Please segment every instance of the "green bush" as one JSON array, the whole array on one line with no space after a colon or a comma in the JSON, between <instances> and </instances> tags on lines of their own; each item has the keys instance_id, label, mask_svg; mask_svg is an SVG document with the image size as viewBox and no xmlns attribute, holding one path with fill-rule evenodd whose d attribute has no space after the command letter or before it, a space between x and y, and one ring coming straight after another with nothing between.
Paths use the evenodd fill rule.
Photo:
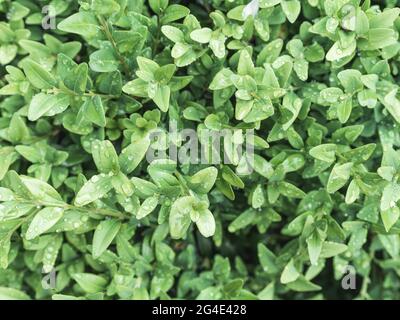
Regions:
<instances>
[{"instance_id":1,"label":"green bush","mask_svg":"<svg viewBox=\"0 0 400 320\"><path fill-rule=\"evenodd\" d=\"M0 0L0 299L399 299L400 277L400 179L400 93L399 1L323 0L213 0L181 1L171 0ZM191 129L199 140L200 161L182 131ZM223 146L220 151L209 142L216 134ZM239 154L234 151L241 145L247 145ZM233 134L218 137L222 131ZM172 150L182 157L174 158Z\"/></svg>"}]
</instances>

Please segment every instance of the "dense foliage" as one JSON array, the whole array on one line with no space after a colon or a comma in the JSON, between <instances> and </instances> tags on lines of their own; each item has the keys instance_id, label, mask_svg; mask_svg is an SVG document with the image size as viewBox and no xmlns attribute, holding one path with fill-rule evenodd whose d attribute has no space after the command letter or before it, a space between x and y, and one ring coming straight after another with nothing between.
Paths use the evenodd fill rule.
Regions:
<instances>
[{"instance_id":1,"label":"dense foliage","mask_svg":"<svg viewBox=\"0 0 400 320\"><path fill-rule=\"evenodd\" d=\"M400 299L400 151L400 92L399 1L339 0L148 0L0 0L0 298L9 299L338 299ZM206 163L173 159L146 161L149 150L168 156L167 144L183 151L187 138L170 130L171 122L179 129L195 129L205 151ZM219 132L225 128L235 132L222 153L231 154L230 163L216 162L205 132ZM245 142L253 147L255 152L236 155L231 148Z\"/></svg>"}]
</instances>

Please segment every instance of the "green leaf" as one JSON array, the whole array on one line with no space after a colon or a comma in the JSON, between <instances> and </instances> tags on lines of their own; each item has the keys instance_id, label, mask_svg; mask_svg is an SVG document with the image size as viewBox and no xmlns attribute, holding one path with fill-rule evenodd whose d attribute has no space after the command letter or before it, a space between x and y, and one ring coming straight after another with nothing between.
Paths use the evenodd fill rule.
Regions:
<instances>
[{"instance_id":1,"label":"green leaf","mask_svg":"<svg viewBox=\"0 0 400 320\"><path fill-rule=\"evenodd\" d=\"M170 102L170 94L171 94L169 86L165 85L160 85L156 87L154 95L152 98L155 103L159 108L161 111L166 112L168 111Z\"/></svg>"},{"instance_id":2,"label":"green leaf","mask_svg":"<svg viewBox=\"0 0 400 320\"><path fill-rule=\"evenodd\" d=\"M119 167L119 160L117 154L113 145L109 140L102 141L96 140L92 142L92 153L93 159L99 172L103 173L118 172L120 168Z\"/></svg>"},{"instance_id":3,"label":"green leaf","mask_svg":"<svg viewBox=\"0 0 400 320\"><path fill-rule=\"evenodd\" d=\"M59 221L63 215L64 210L62 208L50 207L49 208L45 208L38 212L34 217L30 224L28 229L26 233L26 239L31 240L44 233L47 231Z\"/></svg>"},{"instance_id":4,"label":"green leaf","mask_svg":"<svg viewBox=\"0 0 400 320\"><path fill-rule=\"evenodd\" d=\"M238 74L241 75L253 75L254 71L254 64L253 64L251 56L247 50L242 50L240 53L238 68Z\"/></svg>"},{"instance_id":5,"label":"green leaf","mask_svg":"<svg viewBox=\"0 0 400 320\"><path fill-rule=\"evenodd\" d=\"M335 161L336 157L335 158L336 146L335 144L323 144L310 149L309 153L313 158L330 163Z\"/></svg>"},{"instance_id":6,"label":"green leaf","mask_svg":"<svg viewBox=\"0 0 400 320\"><path fill-rule=\"evenodd\" d=\"M69 57L63 54L59 54L57 58L57 74L59 75L66 87L78 94L83 94L86 90L88 82L88 74L89 68L86 63L82 63L78 65Z\"/></svg>"},{"instance_id":7,"label":"green leaf","mask_svg":"<svg viewBox=\"0 0 400 320\"><path fill-rule=\"evenodd\" d=\"M212 34L212 30L209 28L203 28L201 29L195 30L190 33L190 37L192 40L203 44L208 43L210 42Z\"/></svg>"},{"instance_id":8,"label":"green leaf","mask_svg":"<svg viewBox=\"0 0 400 320\"><path fill-rule=\"evenodd\" d=\"M138 211L136 217L138 220L142 219L149 215L150 213L154 211L158 204L158 196L153 196L148 198L143 202Z\"/></svg>"},{"instance_id":9,"label":"green leaf","mask_svg":"<svg viewBox=\"0 0 400 320\"><path fill-rule=\"evenodd\" d=\"M327 185L327 191L330 193L334 193L345 185L350 177L351 171L353 164L354 163L349 162L348 163L340 164L335 164L330 174Z\"/></svg>"},{"instance_id":10,"label":"green leaf","mask_svg":"<svg viewBox=\"0 0 400 320\"><path fill-rule=\"evenodd\" d=\"M199 216L197 222L196 220L196 224L201 234L205 237L210 237L214 235L215 233L216 225L215 220L213 215L209 210L205 209L198 212Z\"/></svg>"},{"instance_id":11,"label":"green leaf","mask_svg":"<svg viewBox=\"0 0 400 320\"><path fill-rule=\"evenodd\" d=\"M319 231L315 231L310 235L312 236L308 237L306 241L307 243L308 252L311 264L313 265L317 265L318 261L319 258L321 253L323 242L318 232Z\"/></svg>"},{"instance_id":12,"label":"green leaf","mask_svg":"<svg viewBox=\"0 0 400 320\"><path fill-rule=\"evenodd\" d=\"M212 188L214 185L218 174L218 170L214 167L209 167L207 168L199 171L190 178L190 182L191 188L197 192L205 194L209 193Z\"/></svg>"},{"instance_id":13,"label":"green leaf","mask_svg":"<svg viewBox=\"0 0 400 320\"><path fill-rule=\"evenodd\" d=\"M166 24L174 21L179 20L189 15L190 11L187 7L177 4L173 4L169 6L168 6L163 15L161 18L161 22L162 24Z\"/></svg>"},{"instance_id":14,"label":"green leaf","mask_svg":"<svg viewBox=\"0 0 400 320\"><path fill-rule=\"evenodd\" d=\"M69 106L70 102L69 96L65 94L50 95L48 94L40 93L35 95L32 100L29 106L28 115L28 119L31 121L35 121L42 117L42 116L49 115L53 116L54 115L62 112Z\"/></svg>"},{"instance_id":15,"label":"green leaf","mask_svg":"<svg viewBox=\"0 0 400 320\"><path fill-rule=\"evenodd\" d=\"M96 95L85 100L84 104L81 107L78 113L78 114L77 118L84 119L94 123L95 124L101 127L105 127L106 125L106 118L104 106L100 97Z\"/></svg>"},{"instance_id":16,"label":"green leaf","mask_svg":"<svg viewBox=\"0 0 400 320\"><path fill-rule=\"evenodd\" d=\"M9 45L1 45L0 48L0 64L2 65L6 65L8 64L15 59L16 56L18 51L18 46L11 44Z\"/></svg>"},{"instance_id":17,"label":"green leaf","mask_svg":"<svg viewBox=\"0 0 400 320\"><path fill-rule=\"evenodd\" d=\"M144 57L139 57L136 59L140 70L151 74L154 74L160 67L157 63L151 60Z\"/></svg>"},{"instance_id":18,"label":"green leaf","mask_svg":"<svg viewBox=\"0 0 400 320\"><path fill-rule=\"evenodd\" d=\"M256 214L254 210L250 209L248 209L242 213L233 221L231 223L228 227L228 231L232 233L233 233L248 226L253 223L254 219L256 218Z\"/></svg>"},{"instance_id":19,"label":"green leaf","mask_svg":"<svg viewBox=\"0 0 400 320\"><path fill-rule=\"evenodd\" d=\"M356 201L359 197L360 193L360 189L357 184L356 180L352 180L350 183L346 193L346 197L345 200L346 204L350 204Z\"/></svg>"},{"instance_id":20,"label":"green leaf","mask_svg":"<svg viewBox=\"0 0 400 320\"><path fill-rule=\"evenodd\" d=\"M99 223L94 233L93 240L93 245L92 250L93 258L97 259L99 257L105 252L112 242L118 233L121 227L121 222L114 219L106 220Z\"/></svg>"},{"instance_id":21,"label":"green leaf","mask_svg":"<svg viewBox=\"0 0 400 320\"><path fill-rule=\"evenodd\" d=\"M261 8L267 8L272 7L282 2L280 1L282 0L259 0L259 4Z\"/></svg>"},{"instance_id":22,"label":"green leaf","mask_svg":"<svg viewBox=\"0 0 400 320\"><path fill-rule=\"evenodd\" d=\"M280 281L282 284L286 284L294 281L299 278L300 274L296 268L294 264L294 260L292 258L284 268L280 278Z\"/></svg>"},{"instance_id":23,"label":"green leaf","mask_svg":"<svg viewBox=\"0 0 400 320\"><path fill-rule=\"evenodd\" d=\"M398 123L400 123L400 102L396 97L396 96L398 89L395 89L391 91L383 98L383 103L385 107L396 121Z\"/></svg>"},{"instance_id":24,"label":"green leaf","mask_svg":"<svg viewBox=\"0 0 400 320\"><path fill-rule=\"evenodd\" d=\"M185 237L188 229L190 225L191 221L190 213L193 202L193 198L190 196L186 196L178 199L173 203L171 209L169 217L169 224L171 237L174 239L180 239Z\"/></svg>"},{"instance_id":25,"label":"green leaf","mask_svg":"<svg viewBox=\"0 0 400 320\"><path fill-rule=\"evenodd\" d=\"M339 88L334 87L330 88L327 88L323 89L320 93L321 98L329 103L336 103L343 94L343 91Z\"/></svg>"},{"instance_id":26,"label":"green leaf","mask_svg":"<svg viewBox=\"0 0 400 320\"><path fill-rule=\"evenodd\" d=\"M184 42L184 36L183 32L179 29L175 27L171 26L167 25L169 26L162 26L161 30L162 32L167 38L175 43L182 42ZM193 30L192 34L194 32Z\"/></svg>"},{"instance_id":27,"label":"green leaf","mask_svg":"<svg viewBox=\"0 0 400 320\"><path fill-rule=\"evenodd\" d=\"M393 178L396 172L396 171L393 167L389 166L381 166L383 167L378 168L377 173L384 179L388 181L392 181Z\"/></svg>"},{"instance_id":28,"label":"green leaf","mask_svg":"<svg viewBox=\"0 0 400 320\"><path fill-rule=\"evenodd\" d=\"M397 207L392 207L386 210L381 210L381 218L383 222L386 232L389 232L390 230L398 220L400 216L400 209Z\"/></svg>"},{"instance_id":29,"label":"green leaf","mask_svg":"<svg viewBox=\"0 0 400 320\"><path fill-rule=\"evenodd\" d=\"M211 38L209 42L209 46L213 52L216 57L220 59L224 58L226 54L225 44L226 38L223 33L219 32L213 32L211 36Z\"/></svg>"},{"instance_id":30,"label":"green leaf","mask_svg":"<svg viewBox=\"0 0 400 320\"><path fill-rule=\"evenodd\" d=\"M254 156L253 162L254 160L253 166L254 164L254 169L257 173L266 178L270 178L272 175L274 171L272 165L266 160L260 156L256 154Z\"/></svg>"},{"instance_id":31,"label":"green leaf","mask_svg":"<svg viewBox=\"0 0 400 320\"><path fill-rule=\"evenodd\" d=\"M88 38L92 38L96 36L100 30L100 27L94 13L81 11L70 16L62 21L58 25L58 29L65 32L74 33Z\"/></svg>"},{"instance_id":32,"label":"green leaf","mask_svg":"<svg viewBox=\"0 0 400 320\"><path fill-rule=\"evenodd\" d=\"M149 4L151 8L155 13L159 14L164 11L167 7L169 2L169 0L149 0Z\"/></svg>"},{"instance_id":33,"label":"green leaf","mask_svg":"<svg viewBox=\"0 0 400 320\"><path fill-rule=\"evenodd\" d=\"M328 258L336 256L346 251L347 250L347 246L344 244L327 241L326 241L324 242L323 242L320 256L323 258Z\"/></svg>"},{"instance_id":34,"label":"green leaf","mask_svg":"<svg viewBox=\"0 0 400 320\"><path fill-rule=\"evenodd\" d=\"M343 156L354 163L362 163L366 161L371 157L374 152L376 148L376 144L372 143L371 144L367 144L357 148L348 151L343 153Z\"/></svg>"},{"instance_id":35,"label":"green leaf","mask_svg":"<svg viewBox=\"0 0 400 320\"><path fill-rule=\"evenodd\" d=\"M102 15L111 15L112 13L117 12L121 9L119 5L116 1L112 0L94 0L92 3L92 8L97 14Z\"/></svg>"},{"instance_id":36,"label":"green leaf","mask_svg":"<svg viewBox=\"0 0 400 320\"><path fill-rule=\"evenodd\" d=\"M40 65L32 60L28 59L25 59L22 64L23 69L25 74L32 85L39 89L49 89L54 87L57 83L54 77Z\"/></svg>"},{"instance_id":37,"label":"green leaf","mask_svg":"<svg viewBox=\"0 0 400 320\"><path fill-rule=\"evenodd\" d=\"M398 35L394 30L386 28L378 28L374 29L370 29L368 33L368 42L366 45L366 49L370 50L374 50L386 47L395 43L398 39Z\"/></svg>"},{"instance_id":38,"label":"green leaf","mask_svg":"<svg viewBox=\"0 0 400 320\"><path fill-rule=\"evenodd\" d=\"M233 85L233 83L231 80L233 73L231 70L224 68L217 73L209 86L210 90L219 90L227 88Z\"/></svg>"},{"instance_id":39,"label":"green leaf","mask_svg":"<svg viewBox=\"0 0 400 320\"><path fill-rule=\"evenodd\" d=\"M26 176L19 176L22 182L33 196L34 198L38 200L42 203L46 205L63 207L65 204L60 195L53 187L46 183L38 179L33 178Z\"/></svg>"},{"instance_id":40,"label":"green leaf","mask_svg":"<svg viewBox=\"0 0 400 320\"><path fill-rule=\"evenodd\" d=\"M352 100L353 99L349 98L345 100L340 102L337 107L337 112L339 121L342 123L346 123L348 120L351 114L352 110Z\"/></svg>"},{"instance_id":41,"label":"green leaf","mask_svg":"<svg viewBox=\"0 0 400 320\"><path fill-rule=\"evenodd\" d=\"M259 243L257 247L258 251L258 257L260 261L261 266L262 266L264 271L269 274L275 274L280 271L276 263L276 256L264 245Z\"/></svg>"},{"instance_id":42,"label":"green leaf","mask_svg":"<svg viewBox=\"0 0 400 320\"><path fill-rule=\"evenodd\" d=\"M348 69L342 71L338 73L338 78L347 93L354 93L362 89L363 85L361 79L361 72L357 70L352 69Z\"/></svg>"},{"instance_id":43,"label":"green leaf","mask_svg":"<svg viewBox=\"0 0 400 320\"><path fill-rule=\"evenodd\" d=\"M0 287L0 300L30 300L30 297L25 293L19 290L12 288L4 287Z\"/></svg>"},{"instance_id":44,"label":"green leaf","mask_svg":"<svg viewBox=\"0 0 400 320\"><path fill-rule=\"evenodd\" d=\"M102 292L105 288L108 282L104 277L98 276L94 274L86 273L74 273L73 275L72 273L72 278L76 281L83 290L88 293L93 293Z\"/></svg>"},{"instance_id":45,"label":"green leaf","mask_svg":"<svg viewBox=\"0 0 400 320\"><path fill-rule=\"evenodd\" d=\"M280 182L279 183L279 193L283 195L290 198L303 198L305 195L305 193L300 189L295 186L294 185L284 181Z\"/></svg>"},{"instance_id":46,"label":"green leaf","mask_svg":"<svg viewBox=\"0 0 400 320\"><path fill-rule=\"evenodd\" d=\"M282 9L283 11L290 23L294 23L297 19L299 15L301 10L301 6L300 1L296 0L292 0L286 1L287 0L282 0L281 3Z\"/></svg>"},{"instance_id":47,"label":"green leaf","mask_svg":"<svg viewBox=\"0 0 400 320\"><path fill-rule=\"evenodd\" d=\"M173 64L170 64L163 66L156 70L154 74L155 80L159 82L159 83L166 84L171 80L176 70L176 66Z\"/></svg>"},{"instance_id":48,"label":"green leaf","mask_svg":"<svg viewBox=\"0 0 400 320\"><path fill-rule=\"evenodd\" d=\"M308 292L317 291L321 290L321 287L317 285L316 285L305 278L304 276L300 275L296 280L287 284L287 287L291 289L292 290L299 292Z\"/></svg>"},{"instance_id":49,"label":"green leaf","mask_svg":"<svg viewBox=\"0 0 400 320\"><path fill-rule=\"evenodd\" d=\"M343 58L347 57L351 55L355 52L356 48L356 43L355 41L347 47L345 48L341 47L340 43L339 42L335 42L333 46L329 49L326 55L326 60L329 61L337 61Z\"/></svg>"},{"instance_id":50,"label":"green leaf","mask_svg":"<svg viewBox=\"0 0 400 320\"><path fill-rule=\"evenodd\" d=\"M400 200L400 186L396 183L390 183L385 186L385 187L382 192L382 197L380 203L380 210L385 211L396 206L397 201Z\"/></svg>"},{"instance_id":51,"label":"green leaf","mask_svg":"<svg viewBox=\"0 0 400 320\"><path fill-rule=\"evenodd\" d=\"M148 149L150 145L150 139L145 138L131 144L127 147L123 149L119 157L119 161L121 169L124 173L131 173L138 166L145 156Z\"/></svg>"},{"instance_id":52,"label":"green leaf","mask_svg":"<svg viewBox=\"0 0 400 320\"><path fill-rule=\"evenodd\" d=\"M136 79L134 80L129 82L124 85L122 89L124 93L130 94L134 96L141 97L147 97L148 95L148 83L145 81L141 79Z\"/></svg>"},{"instance_id":53,"label":"green leaf","mask_svg":"<svg viewBox=\"0 0 400 320\"><path fill-rule=\"evenodd\" d=\"M263 189L262 185L259 184L253 192L252 199L251 198L252 207L256 209L262 207L265 202L264 190Z\"/></svg>"},{"instance_id":54,"label":"green leaf","mask_svg":"<svg viewBox=\"0 0 400 320\"><path fill-rule=\"evenodd\" d=\"M120 63L115 56L114 52L112 48L106 48L95 51L90 56L90 58L89 65L92 70L96 72L112 72L117 70Z\"/></svg>"},{"instance_id":55,"label":"green leaf","mask_svg":"<svg viewBox=\"0 0 400 320\"><path fill-rule=\"evenodd\" d=\"M79 207L84 206L97 200L105 196L112 188L112 176L103 174L93 176L90 180L85 183L76 196L75 201L74 200L75 205Z\"/></svg>"}]
</instances>

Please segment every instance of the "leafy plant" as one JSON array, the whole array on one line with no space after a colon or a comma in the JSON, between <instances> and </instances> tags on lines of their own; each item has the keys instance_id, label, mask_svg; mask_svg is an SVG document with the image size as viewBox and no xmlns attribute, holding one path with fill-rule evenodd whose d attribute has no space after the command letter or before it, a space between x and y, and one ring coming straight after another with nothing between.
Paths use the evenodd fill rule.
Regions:
<instances>
[{"instance_id":1,"label":"leafy plant","mask_svg":"<svg viewBox=\"0 0 400 320\"><path fill-rule=\"evenodd\" d=\"M9 0L0 2L0 299L342 299L399 299L400 253L400 85L400 1L323 0L202 0L196 1L146 0ZM184 157L193 148L186 130L196 133L202 155ZM342 279L350 269L355 271L356 288L345 290ZM210 134L223 141L223 150L215 150ZM44 280L50 275L57 279L49 288ZM243 144L252 147L238 154L235 149ZM232 134L218 137L226 129Z\"/></svg>"}]
</instances>

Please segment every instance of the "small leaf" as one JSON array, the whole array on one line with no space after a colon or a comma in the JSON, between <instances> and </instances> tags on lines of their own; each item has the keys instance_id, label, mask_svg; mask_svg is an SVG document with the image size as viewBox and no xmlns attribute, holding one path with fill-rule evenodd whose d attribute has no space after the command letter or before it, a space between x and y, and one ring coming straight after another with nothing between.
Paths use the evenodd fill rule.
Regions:
<instances>
[{"instance_id":1,"label":"small leaf","mask_svg":"<svg viewBox=\"0 0 400 320\"><path fill-rule=\"evenodd\" d=\"M91 38L97 35L100 30L100 27L94 13L90 12L81 11L70 16L58 24L58 29L65 32L73 33L78 34L85 37Z\"/></svg>"},{"instance_id":2,"label":"small leaf","mask_svg":"<svg viewBox=\"0 0 400 320\"><path fill-rule=\"evenodd\" d=\"M127 174L131 173L138 166L145 156L148 149L150 145L150 139L145 138L131 144L127 148L123 149L119 157L119 161L122 171Z\"/></svg>"},{"instance_id":3,"label":"small leaf","mask_svg":"<svg viewBox=\"0 0 400 320\"><path fill-rule=\"evenodd\" d=\"M40 65L34 61L30 59L25 59L22 64L23 69L28 79L32 85L39 89L49 89L54 87L57 83L54 77Z\"/></svg>"},{"instance_id":4,"label":"small leaf","mask_svg":"<svg viewBox=\"0 0 400 320\"><path fill-rule=\"evenodd\" d=\"M26 176L19 176L22 182L33 196L34 198L38 200L42 203L47 205L63 207L65 204L59 193L50 185L38 179L33 178Z\"/></svg>"},{"instance_id":5,"label":"small leaf","mask_svg":"<svg viewBox=\"0 0 400 320\"><path fill-rule=\"evenodd\" d=\"M231 81L231 77L234 73L230 70L225 68L218 72L214 77L214 78L209 86L210 90L219 90L227 88L233 85L233 82Z\"/></svg>"},{"instance_id":6,"label":"small leaf","mask_svg":"<svg viewBox=\"0 0 400 320\"><path fill-rule=\"evenodd\" d=\"M290 198L303 198L305 195L305 193L300 189L295 186L294 185L284 181L280 182L279 183L279 193L283 195Z\"/></svg>"},{"instance_id":7,"label":"small leaf","mask_svg":"<svg viewBox=\"0 0 400 320\"><path fill-rule=\"evenodd\" d=\"M308 252L311 264L313 265L317 265L319 257L321 253L323 242L320 237L318 232L314 231L310 237L308 237L306 241L307 243Z\"/></svg>"},{"instance_id":8,"label":"small leaf","mask_svg":"<svg viewBox=\"0 0 400 320\"><path fill-rule=\"evenodd\" d=\"M117 70L120 63L117 59L112 48L103 48L105 49L101 49L94 52L90 55L89 65L92 70L96 72L112 72Z\"/></svg>"},{"instance_id":9,"label":"small leaf","mask_svg":"<svg viewBox=\"0 0 400 320\"><path fill-rule=\"evenodd\" d=\"M258 250L258 257L260 261L260 263L263 268L263 270L269 274L273 274L278 273L279 269L276 263L276 257L267 247L262 244L258 244L257 248Z\"/></svg>"},{"instance_id":10,"label":"small leaf","mask_svg":"<svg viewBox=\"0 0 400 320\"><path fill-rule=\"evenodd\" d=\"M29 121L36 121L41 117L49 113L53 115L63 112L70 104L69 96L63 94L51 95L40 93L33 97L29 106L28 117Z\"/></svg>"},{"instance_id":11,"label":"small leaf","mask_svg":"<svg viewBox=\"0 0 400 320\"><path fill-rule=\"evenodd\" d=\"M30 300L30 297L25 293L19 290L12 288L4 287L0 287L0 300Z\"/></svg>"},{"instance_id":12,"label":"small leaf","mask_svg":"<svg viewBox=\"0 0 400 320\"><path fill-rule=\"evenodd\" d=\"M300 275L296 280L287 284L287 287L292 290L294 291L301 292L308 292L317 291L321 290L321 287L311 282L304 277L305 276Z\"/></svg>"},{"instance_id":13,"label":"small leaf","mask_svg":"<svg viewBox=\"0 0 400 320\"><path fill-rule=\"evenodd\" d=\"M298 17L300 13L301 9L301 6L300 1L296 0L292 0L286 1L287 0L282 0L281 4L282 8L282 9L290 23L294 23Z\"/></svg>"},{"instance_id":14,"label":"small leaf","mask_svg":"<svg viewBox=\"0 0 400 320\"><path fill-rule=\"evenodd\" d=\"M380 210L385 211L396 206L397 201L400 200L400 186L396 183L390 183L385 186L385 187L382 192L382 195L380 203Z\"/></svg>"},{"instance_id":15,"label":"small leaf","mask_svg":"<svg viewBox=\"0 0 400 320\"><path fill-rule=\"evenodd\" d=\"M292 258L286 266L285 266L281 275L280 280L282 284L286 284L294 281L299 278L300 274L297 270L294 264L294 260Z\"/></svg>"},{"instance_id":16,"label":"small leaf","mask_svg":"<svg viewBox=\"0 0 400 320\"><path fill-rule=\"evenodd\" d=\"M253 64L251 56L247 50L242 50L240 53L238 68L238 74L241 75L252 75L254 72L254 64Z\"/></svg>"},{"instance_id":17,"label":"small leaf","mask_svg":"<svg viewBox=\"0 0 400 320\"><path fill-rule=\"evenodd\" d=\"M345 200L346 204L350 204L356 201L359 197L360 192L360 188L358 186L356 180L353 179L350 183L348 188L346 194Z\"/></svg>"},{"instance_id":18,"label":"small leaf","mask_svg":"<svg viewBox=\"0 0 400 320\"><path fill-rule=\"evenodd\" d=\"M196 192L199 192L205 194L209 193L212 188L214 185L218 174L218 170L214 167L209 167L207 168L199 171L190 178L190 184L192 184L195 189Z\"/></svg>"},{"instance_id":19,"label":"small leaf","mask_svg":"<svg viewBox=\"0 0 400 320\"><path fill-rule=\"evenodd\" d=\"M400 216L400 209L397 207L392 207L388 209L383 211L382 209L381 214L381 216L386 232L389 232L390 230L393 226L398 220Z\"/></svg>"},{"instance_id":20,"label":"small leaf","mask_svg":"<svg viewBox=\"0 0 400 320\"><path fill-rule=\"evenodd\" d=\"M155 103L160 109L161 111L166 112L168 111L170 102L170 97L171 91L168 85L158 85L156 89L153 99Z\"/></svg>"},{"instance_id":21,"label":"small leaf","mask_svg":"<svg viewBox=\"0 0 400 320\"><path fill-rule=\"evenodd\" d=\"M204 28L196 30L195 30L191 32L190 36L192 40L201 43L209 43L211 39L212 30L208 28Z\"/></svg>"},{"instance_id":22,"label":"small leaf","mask_svg":"<svg viewBox=\"0 0 400 320\"><path fill-rule=\"evenodd\" d=\"M142 204L140 207L136 216L137 219L139 220L144 218L152 212L154 211L158 204L158 198L157 196L153 196L148 198L142 203Z\"/></svg>"},{"instance_id":23,"label":"small leaf","mask_svg":"<svg viewBox=\"0 0 400 320\"><path fill-rule=\"evenodd\" d=\"M309 154L316 159L330 163L335 161L336 157L335 159L336 145L334 144L321 144L321 145L314 147L310 149Z\"/></svg>"},{"instance_id":24,"label":"small leaf","mask_svg":"<svg viewBox=\"0 0 400 320\"><path fill-rule=\"evenodd\" d=\"M151 8L155 13L159 14L165 10L168 6L169 2L169 0L149 0L149 4Z\"/></svg>"},{"instance_id":25,"label":"small leaf","mask_svg":"<svg viewBox=\"0 0 400 320\"><path fill-rule=\"evenodd\" d=\"M101 222L97 227L94 233L93 240L93 245L92 250L93 258L97 259L97 258L101 256L103 252L107 249L117 234L121 226L121 222L112 218L111 220L105 220Z\"/></svg>"},{"instance_id":26,"label":"small leaf","mask_svg":"<svg viewBox=\"0 0 400 320\"><path fill-rule=\"evenodd\" d=\"M400 102L396 97L396 96L398 89L394 89L388 93L384 98L383 103L385 107L396 121L398 123L400 123Z\"/></svg>"},{"instance_id":27,"label":"small leaf","mask_svg":"<svg viewBox=\"0 0 400 320\"><path fill-rule=\"evenodd\" d=\"M189 228L191 221L190 213L193 202L193 198L190 196L185 196L187 197L182 197L176 200L172 205L169 217L170 234L173 239L179 239L185 237L188 228Z\"/></svg>"},{"instance_id":28,"label":"small leaf","mask_svg":"<svg viewBox=\"0 0 400 320\"><path fill-rule=\"evenodd\" d=\"M337 106L337 110L338 118L341 123L346 123L348 120L351 114L352 110L352 100L353 99L349 98L345 100L340 102Z\"/></svg>"},{"instance_id":29,"label":"small leaf","mask_svg":"<svg viewBox=\"0 0 400 320\"><path fill-rule=\"evenodd\" d=\"M94 274L86 273L74 273L73 275L72 273L72 278L76 281L83 290L88 293L95 293L104 291L105 288L108 282L106 279L100 276Z\"/></svg>"},{"instance_id":30,"label":"small leaf","mask_svg":"<svg viewBox=\"0 0 400 320\"><path fill-rule=\"evenodd\" d=\"M177 4L173 4L169 6L168 6L163 15L161 19L161 24L166 24L174 21L179 20L189 15L190 11L189 9L184 6Z\"/></svg>"},{"instance_id":31,"label":"small leaf","mask_svg":"<svg viewBox=\"0 0 400 320\"><path fill-rule=\"evenodd\" d=\"M99 172L103 173L118 172L119 170L119 166L118 157L114 147L112 143L108 140L102 141L96 140L92 142L92 153L93 159Z\"/></svg>"},{"instance_id":32,"label":"small leaf","mask_svg":"<svg viewBox=\"0 0 400 320\"><path fill-rule=\"evenodd\" d=\"M184 42L184 36L183 32L179 29L175 27L171 26L162 26L161 30L162 32L167 38L175 43L180 42ZM193 30L192 34L194 32Z\"/></svg>"},{"instance_id":33,"label":"small leaf","mask_svg":"<svg viewBox=\"0 0 400 320\"><path fill-rule=\"evenodd\" d=\"M328 258L336 256L346 251L347 250L347 246L344 244L326 241L325 241L322 246L322 248L320 256L323 258Z\"/></svg>"}]
</instances>

